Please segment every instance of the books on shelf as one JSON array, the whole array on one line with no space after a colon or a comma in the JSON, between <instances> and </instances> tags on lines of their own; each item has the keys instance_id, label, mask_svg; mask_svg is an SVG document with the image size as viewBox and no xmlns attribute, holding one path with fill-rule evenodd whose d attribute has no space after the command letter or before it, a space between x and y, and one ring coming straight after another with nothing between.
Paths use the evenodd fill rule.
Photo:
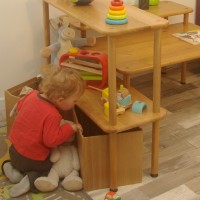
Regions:
<instances>
[{"instance_id":1,"label":"books on shelf","mask_svg":"<svg viewBox=\"0 0 200 200\"><path fill-rule=\"evenodd\" d=\"M194 30L185 32L181 32L173 34L171 34L178 38L191 44L196 45L200 44L200 29L196 30Z\"/></svg>"}]
</instances>

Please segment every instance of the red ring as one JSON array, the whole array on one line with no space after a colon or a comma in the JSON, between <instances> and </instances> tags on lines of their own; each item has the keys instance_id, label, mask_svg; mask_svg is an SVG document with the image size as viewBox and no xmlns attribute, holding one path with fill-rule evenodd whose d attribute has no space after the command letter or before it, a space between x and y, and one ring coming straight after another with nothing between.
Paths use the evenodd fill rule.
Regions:
<instances>
[{"instance_id":1,"label":"red ring","mask_svg":"<svg viewBox=\"0 0 200 200\"><path fill-rule=\"evenodd\" d=\"M123 1L118 1L112 0L111 3L112 6L122 6L123 5Z\"/></svg>"}]
</instances>

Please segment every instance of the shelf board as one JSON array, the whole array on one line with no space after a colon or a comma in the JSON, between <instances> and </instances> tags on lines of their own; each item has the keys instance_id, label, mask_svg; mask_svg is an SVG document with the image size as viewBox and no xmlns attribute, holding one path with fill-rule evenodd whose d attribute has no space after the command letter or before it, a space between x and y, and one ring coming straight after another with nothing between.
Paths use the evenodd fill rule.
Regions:
<instances>
[{"instance_id":1,"label":"shelf board","mask_svg":"<svg viewBox=\"0 0 200 200\"><path fill-rule=\"evenodd\" d=\"M101 92L91 89L86 89L86 90L82 98L78 101L77 106L93 121L106 133L119 132L125 131L133 128L138 127L150 122L154 122L155 121L163 118L166 114L166 110L162 108L161 108L159 113L153 113L152 108L152 101L139 92L133 88L129 89L129 90L132 95L132 102L136 101L137 100L145 102L147 105L147 109L146 109L140 114L135 113L131 111L131 108L127 109L125 113L117 116L117 124L114 126L110 125L108 117L105 116L103 112L104 108L102 103L101 100Z\"/></svg>"},{"instance_id":2,"label":"shelf board","mask_svg":"<svg viewBox=\"0 0 200 200\"><path fill-rule=\"evenodd\" d=\"M112 25L106 24L105 20L108 12L111 1L99 0L94 0L91 4L83 6L77 6L68 0L42 0L63 12L78 20L84 24L95 30L100 33L110 36L121 35L127 33L141 31L151 29L156 29L168 26L168 21L162 18L147 12L138 8L134 6L129 5L125 5L128 20L128 24L118 25Z\"/></svg>"},{"instance_id":3,"label":"shelf board","mask_svg":"<svg viewBox=\"0 0 200 200\"><path fill-rule=\"evenodd\" d=\"M160 1L158 5L156 6L150 6L148 12L149 12L156 15L164 18L167 17L179 15L192 13L193 11L193 9L184 5L182 5L172 1Z\"/></svg>"},{"instance_id":4,"label":"shelf board","mask_svg":"<svg viewBox=\"0 0 200 200\"><path fill-rule=\"evenodd\" d=\"M131 34L126 34L126 36L118 36L116 39L117 43L116 44L116 57L117 69L119 73L125 74L129 74L131 75L144 72L153 69L153 31L147 31ZM177 38L172 35L174 33L185 31L200 29L200 26L192 24L185 25L184 26L183 23L173 24L167 28L162 30L162 38L161 61L161 67L163 67L175 64L192 60L196 59L200 57L200 45L193 45L181 40ZM97 38L97 43L94 47L90 47L91 50L97 50L107 52L107 41L106 37Z\"/></svg>"}]
</instances>

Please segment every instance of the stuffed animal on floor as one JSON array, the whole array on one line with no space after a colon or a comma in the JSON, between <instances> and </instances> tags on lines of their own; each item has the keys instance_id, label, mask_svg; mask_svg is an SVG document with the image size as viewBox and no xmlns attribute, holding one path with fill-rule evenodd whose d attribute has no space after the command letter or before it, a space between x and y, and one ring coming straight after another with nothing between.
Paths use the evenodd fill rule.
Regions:
<instances>
[{"instance_id":1,"label":"stuffed animal on floor","mask_svg":"<svg viewBox=\"0 0 200 200\"><path fill-rule=\"evenodd\" d=\"M52 169L50 171L48 175L48 177L40 177L36 179L34 183L36 188L40 191L43 192L47 192L55 190L58 186L59 180L63 179L61 185L62 183L63 188L68 191L77 191L82 189L83 185L82 180L79 176L80 165L79 160L79 159L76 147L68 140L66 143L59 146L53 150L51 154L50 159L53 163Z\"/></svg>"},{"instance_id":2,"label":"stuffed animal on floor","mask_svg":"<svg viewBox=\"0 0 200 200\"><path fill-rule=\"evenodd\" d=\"M57 64L59 63L59 59L61 55L68 52L74 47L93 46L96 44L96 37L92 36L84 38L76 38L75 35L75 31L73 28L69 27L70 23L69 22L69 18L67 17L63 17L62 22L62 24L58 26L55 25L56 23L51 22L51 24L55 24L53 26L58 32L58 41L55 43L47 47L42 48L40 51L41 56L45 58L48 58L52 53L53 55L54 59L53 63L55 64Z\"/></svg>"}]
</instances>

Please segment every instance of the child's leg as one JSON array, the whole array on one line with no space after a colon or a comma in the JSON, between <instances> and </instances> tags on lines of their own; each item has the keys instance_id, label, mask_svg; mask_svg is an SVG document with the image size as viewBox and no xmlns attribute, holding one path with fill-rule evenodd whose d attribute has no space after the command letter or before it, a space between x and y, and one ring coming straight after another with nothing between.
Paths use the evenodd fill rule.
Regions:
<instances>
[{"instance_id":1,"label":"child's leg","mask_svg":"<svg viewBox=\"0 0 200 200\"><path fill-rule=\"evenodd\" d=\"M2 165L2 170L3 174L5 174L8 179L9 179L11 183L16 183L20 182L20 181L23 177L23 176L18 170L13 167L10 160L7 160L3 162Z\"/></svg>"},{"instance_id":2,"label":"child's leg","mask_svg":"<svg viewBox=\"0 0 200 200\"><path fill-rule=\"evenodd\" d=\"M12 144L9 150L10 156L10 157L14 166L20 171L26 174L28 178L29 182L29 189L33 192L39 192L36 188L34 184L34 182L38 177L43 176L47 176L51 168L52 164L48 157L47 159L43 161L37 160L32 160L23 156L17 152L17 151ZM21 192L20 193L21 195Z\"/></svg>"},{"instance_id":3,"label":"child's leg","mask_svg":"<svg viewBox=\"0 0 200 200\"><path fill-rule=\"evenodd\" d=\"M29 179L27 174L21 181L13 186L9 191L10 197L17 197L22 195L26 193L30 190L30 184Z\"/></svg>"},{"instance_id":4,"label":"child's leg","mask_svg":"<svg viewBox=\"0 0 200 200\"><path fill-rule=\"evenodd\" d=\"M31 172L27 172L28 178L29 178L30 188L31 192L36 193L40 192L39 191L35 186L34 183L37 178L41 176L41 174L37 172L33 171L29 171Z\"/></svg>"}]
</instances>

